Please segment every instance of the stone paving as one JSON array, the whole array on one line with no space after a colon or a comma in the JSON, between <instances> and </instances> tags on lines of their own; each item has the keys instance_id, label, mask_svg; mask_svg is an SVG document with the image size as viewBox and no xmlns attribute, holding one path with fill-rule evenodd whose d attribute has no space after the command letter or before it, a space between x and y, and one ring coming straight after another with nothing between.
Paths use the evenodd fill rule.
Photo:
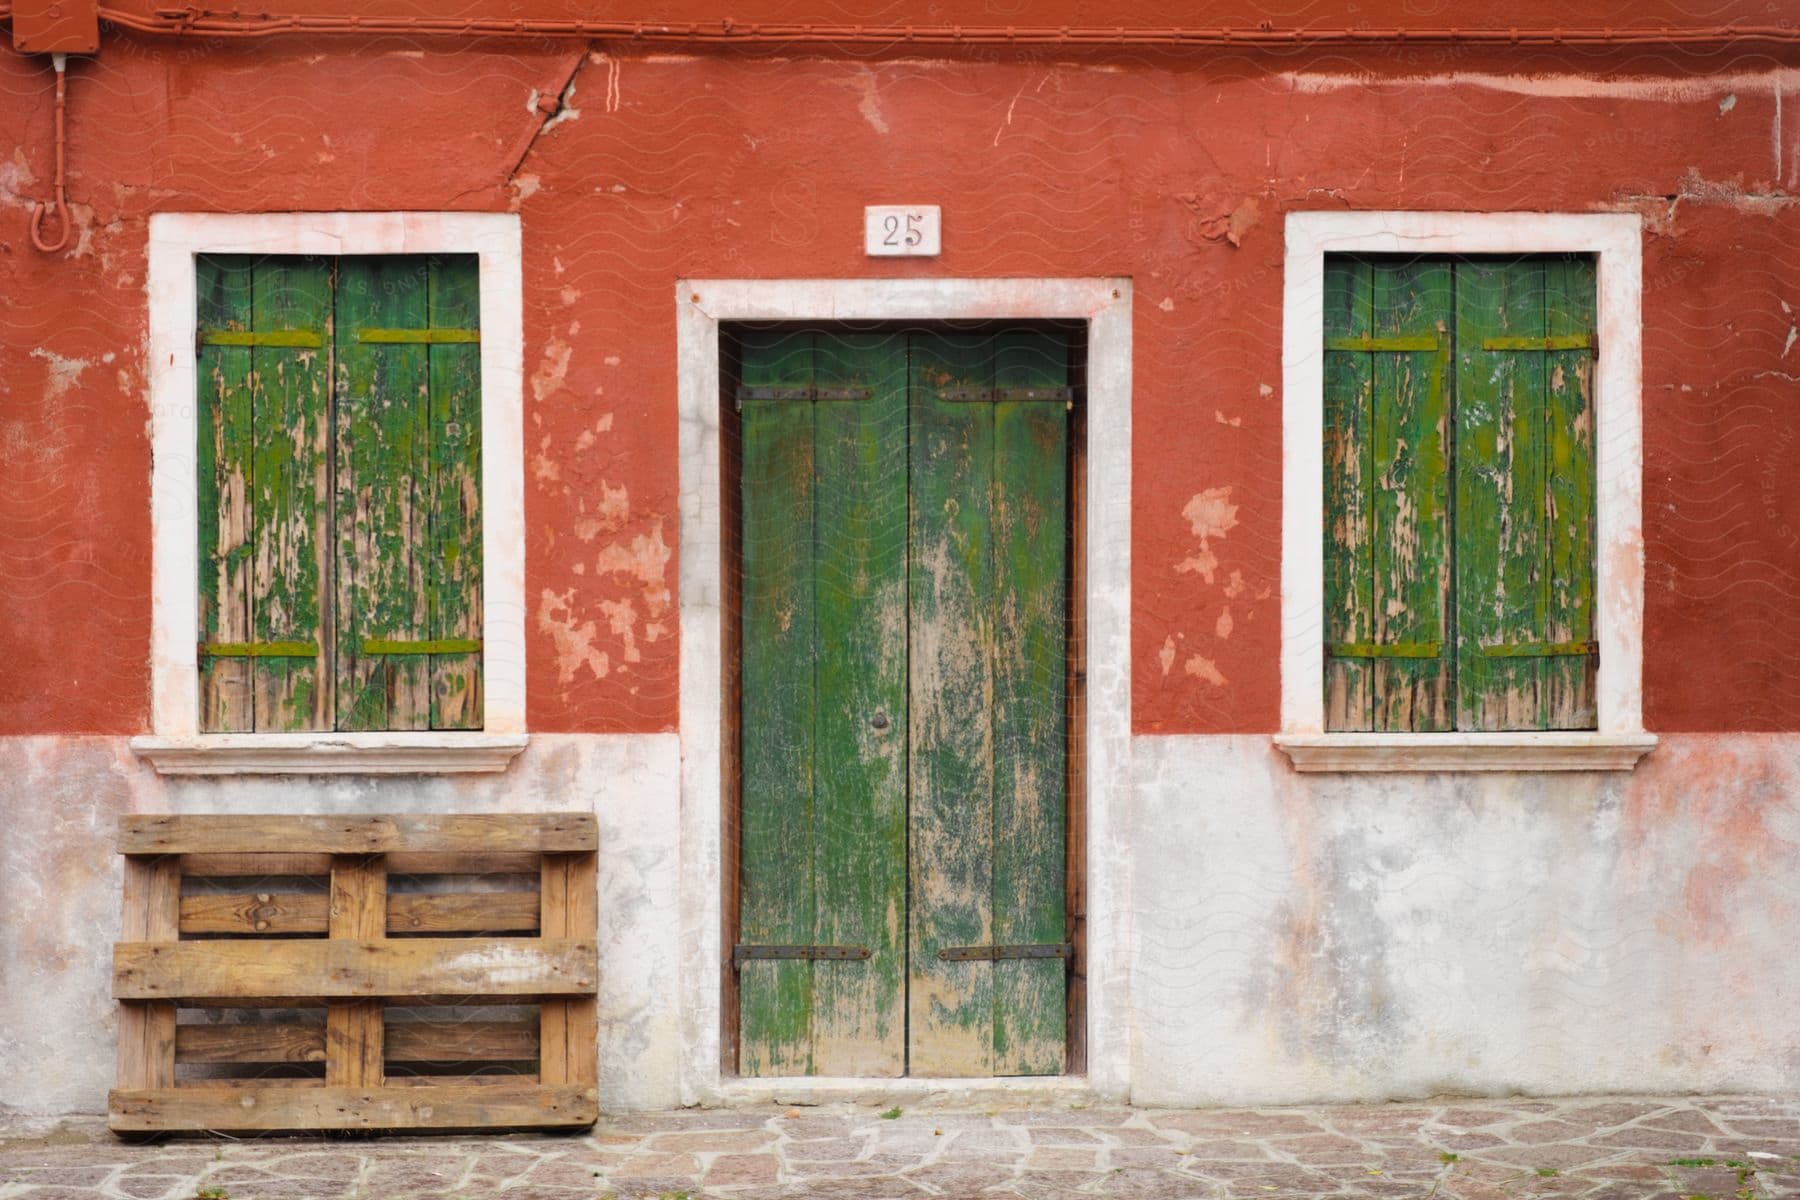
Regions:
<instances>
[{"instance_id":1,"label":"stone paving","mask_svg":"<svg viewBox=\"0 0 1800 1200\"><path fill-rule=\"evenodd\" d=\"M511 1197L634 1200L971 1197L1037 1200L1337 1197L1457 1200L1574 1196L1594 1200L1749 1200L1800 1196L1800 1097L1699 1099L1447 1100L1397 1105L1180 1111L1069 1106L993 1111L926 1107L882 1110L849 1106L701 1110L611 1117L586 1134L476 1137L191 1139L127 1146L90 1120L46 1131L0 1130L0 1200L318 1200Z\"/></svg>"}]
</instances>

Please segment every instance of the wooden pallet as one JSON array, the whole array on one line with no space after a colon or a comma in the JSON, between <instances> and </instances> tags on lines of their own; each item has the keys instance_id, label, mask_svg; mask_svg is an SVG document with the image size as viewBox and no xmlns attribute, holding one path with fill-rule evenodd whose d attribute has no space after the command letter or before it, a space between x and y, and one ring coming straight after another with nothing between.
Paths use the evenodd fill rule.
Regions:
<instances>
[{"instance_id":1,"label":"wooden pallet","mask_svg":"<svg viewBox=\"0 0 1800 1200\"><path fill-rule=\"evenodd\" d=\"M119 852L126 856L121 937L114 949L114 994L121 1001L118 1086L110 1095L110 1125L119 1132L419 1129L580 1126L596 1121L596 827L591 814L511 814L471 816L127 816L120 821Z\"/></svg>"}]
</instances>

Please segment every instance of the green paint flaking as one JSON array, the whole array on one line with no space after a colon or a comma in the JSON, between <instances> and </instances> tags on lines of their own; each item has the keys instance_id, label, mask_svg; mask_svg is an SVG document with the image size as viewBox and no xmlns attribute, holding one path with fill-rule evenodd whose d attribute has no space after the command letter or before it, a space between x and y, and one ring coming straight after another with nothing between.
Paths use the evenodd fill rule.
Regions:
<instances>
[{"instance_id":1,"label":"green paint flaking","mask_svg":"<svg viewBox=\"0 0 1800 1200\"><path fill-rule=\"evenodd\" d=\"M1326 707L1330 730L1593 728L1594 438L1591 389L1595 282L1590 258L1467 259L1329 258L1325 267ZM1434 664L1422 649L1435 643L1451 650ZM1443 444L1453 428L1454 454Z\"/></svg>"}]
</instances>

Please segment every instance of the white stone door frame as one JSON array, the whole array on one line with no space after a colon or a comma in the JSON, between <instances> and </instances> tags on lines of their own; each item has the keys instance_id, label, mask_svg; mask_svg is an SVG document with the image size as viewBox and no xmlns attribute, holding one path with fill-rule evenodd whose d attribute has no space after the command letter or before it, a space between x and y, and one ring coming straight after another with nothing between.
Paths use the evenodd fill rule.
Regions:
<instances>
[{"instance_id":1,"label":"white stone door frame","mask_svg":"<svg viewBox=\"0 0 1800 1200\"><path fill-rule=\"evenodd\" d=\"M1129 1044L1125 841L1121 825L1130 797L1130 657L1131 282L1122 278L988 279L682 280L677 284L681 618L680 719L681 741L682 1094L684 1103L714 1103L772 1095L835 1094L847 1089L933 1092L956 1086L1034 1089L1084 1088L1115 1099L1127 1094ZM1087 1078L1020 1080L739 1080L720 1069L721 1000L726 958L722 945L722 565L719 334L721 322L745 320L958 320L967 319L1080 319L1088 324L1087 407L1086 720Z\"/></svg>"}]
</instances>

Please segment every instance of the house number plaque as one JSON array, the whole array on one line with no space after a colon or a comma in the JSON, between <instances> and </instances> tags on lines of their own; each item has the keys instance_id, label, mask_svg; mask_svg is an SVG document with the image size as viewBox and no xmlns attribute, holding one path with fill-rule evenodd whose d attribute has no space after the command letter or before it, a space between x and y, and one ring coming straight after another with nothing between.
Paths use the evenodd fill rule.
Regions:
<instances>
[{"instance_id":1,"label":"house number plaque","mask_svg":"<svg viewBox=\"0 0 1800 1200\"><path fill-rule=\"evenodd\" d=\"M901 256L936 257L941 251L941 218L939 205L887 205L865 207L865 252L867 256Z\"/></svg>"}]
</instances>

